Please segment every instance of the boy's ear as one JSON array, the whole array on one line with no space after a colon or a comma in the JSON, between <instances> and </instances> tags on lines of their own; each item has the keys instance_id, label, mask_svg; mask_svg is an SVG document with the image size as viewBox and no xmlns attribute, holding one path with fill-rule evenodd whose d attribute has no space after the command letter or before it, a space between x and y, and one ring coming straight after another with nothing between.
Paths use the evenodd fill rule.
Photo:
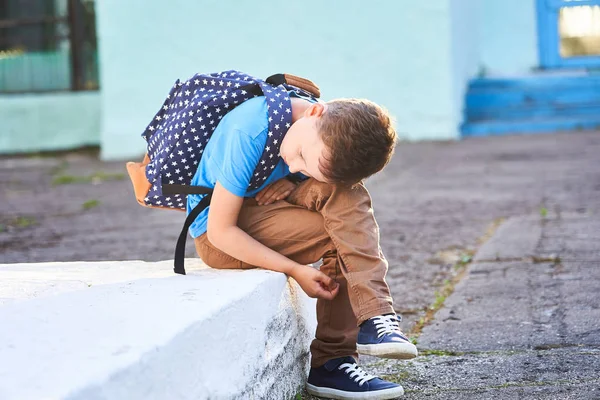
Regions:
<instances>
[{"instance_id":1,"label":"boy's ear","mask_svg":"<svg viewBox=\"0 0 600 400\"><path fill-rule=\"evenodd\" d=\"M326 109L325 105L322 103L312 103L306 110L304 114L305 117L321 117L325 111Z\"/></svg>"}]
</instances>

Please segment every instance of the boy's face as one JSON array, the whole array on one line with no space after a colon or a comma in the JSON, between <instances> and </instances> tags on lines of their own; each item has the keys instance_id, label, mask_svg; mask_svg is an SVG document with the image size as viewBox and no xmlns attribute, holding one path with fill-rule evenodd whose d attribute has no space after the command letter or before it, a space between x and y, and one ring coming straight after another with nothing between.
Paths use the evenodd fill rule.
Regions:
<instances>
[{"instance_id":1,"label":"boy's face","mask_svg":"<svg viewBox=\"0 0 600 400\"><path fill-rule=\"evenodd\" d=\"M318 120L325 111L325 105L321 103L314 103L306 109L302 117L292 124L285 136L281 144L280 150L281 156L289 168L291 173L300 172L321 182L327 182L320 170L319 166L323 161L327 154L325 145L321 139L317 127Z\"/></svg>"}]
</instances>

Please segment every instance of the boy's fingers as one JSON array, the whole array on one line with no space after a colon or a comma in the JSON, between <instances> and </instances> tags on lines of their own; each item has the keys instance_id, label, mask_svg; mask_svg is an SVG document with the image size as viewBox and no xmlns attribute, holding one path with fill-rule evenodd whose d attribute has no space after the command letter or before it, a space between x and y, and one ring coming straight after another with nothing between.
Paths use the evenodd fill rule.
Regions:
<instances>
[{"instance_id":1,"label":"boy's fingers","mask_svg":"<svg viewBox=\"0 0 600 400\"><path fill-rule=\"evenodd\" d=\"M317 297L328 300L331 300L335 298L338 293L339 289L339 287L335 289L330 291L323 288L318 289Z\"/></svg>"},{"instance_id":2,"label":"boy's fingers","mask_svg":"<svg viewBox=\"0 0 600 400\"><path fill-rule=\"evenodd\" d=\"M336 294L339 289L339 284L335 281L333 281L329 286L325 286L325 289L333 293L334 291Z\"/></svg>"},{"instance_id":3,"label":"boy's fingers","mask_svg":"<svg viewBox=\"0 0 600 400\"><path fill-rule=\"evenodd\" d=\"M316 297L327 300L331 300L336 296L332 294L332 293L321 288L316 294Z\"/></svg>"},{"instance_id":4,"label":"boy's fingers","mask_svg":"<svg viewBox=\"0 0 600 400\"><path fill-rule=\"evenodd\" d=\"M337 293L339 289L339 283L325 274L322 275L326 278L325 279L321 281L325 289L333 293L334 291L337 295Z\"/></svg>"},{"instance_id":5,"label":"boy's fingers","mask_svg":"<svg viewBox=\"0 0 600 400\"><path fill-rule=\"evenodd\" d=\"M258 193L255 197L255 198L257 202L261 200L264 195L265 191L270 187L268 185L267 187Z\"/></svg>"},{"instance_id":6,"label":"boy's fingers","mask_svg":"<svg viewBox=\"0 0 600 400\"><path fill-rule=\"evenodd\" d=\"M266 195L263 201L263 204L270 204L272 203L274 198L277 194L271 193L267 195Z\"/></svg>"},{"instance_id":7,"label":"boy's fingers","mask_svg":"<svg viewBox=\"0 0 600 400\"><path fill-rule=\"evenodd\" d=\"M321 272L320 274L319 281L323 283L327 288L330 288L333 282L335 282L333 279Z\"/></svg>"},{"instance_id":8,"label":"boy's fingers","mask_svg":"<svg viewBox=\"0 0 600 400\"><path fill-rule=\"evenodd\" d=\"M280 200L287 197L289 192L285 191L280 191L276 193L275 193L273 197L272 196L272 201L275 201Z\"/></svg>"},{"instance_id":9,"label":"boy's fingers","mask_svg":"<svg viewBox=\"0 0 600 400\"><path fill-rule=\"evenodd\" d=\"M270 196L266 199L265 203L268 204L273 203L277 197L279 192L275 191L274 192L270 194Z\"/></svg>"},{"instance_id":10,"label":"boy's fingers","mask_svg":"<svg viewBox=\"0 0 600 400\"><path fill-rule=\"evenodd\" d=\"M270 204L278 200L285 198L290 195L293 189L290 186L291 182L284 179L282 179L269 185L255 196L256 201L261 205L265 205Z\"/></svg>"},{"instance_id":11,"label":"boy's fingers","mask_svg":"<svg viewBox=\"0 0 600 400\"><path fill-rule=\"evenodd\" d=\"M339 283L337 281L333 280L329 287L330 291L337 290L339 289Z\"/></svg>"},{"instance_id":12,"label":"boy's fingers","mask_svg":"<svg viewBox=\"0 0 600 400\"><path fill-rule=\"evenodd\" d=\"M287 190L290 186L288 185L292 182L290 182L286 179L281 179L283 180L278 181L273 184L276 190L280 192L283 191Z\"/></svg>"},{"instance_id":13,"label":"boy's fingers","mask_svg":"<svg viewBox=\"0 0 600 400\"><path fill-rule=\"evenodd\" d=\"M269 185L259 193L256 197L257 202L260 204L264 204L265 200L266 200L270 197L270 193L274 190L273 189L272 185Z\"/></svg>"},{"instance_id":14,"label":"boy's fingers","mask_svg":"<svg viewBox=\"0 0 600 400\"><path fill-rule=\"evenodd\" d=\"M266 201L265 199L265 204L269 204L281 199L285 198L292 192L290 191L283 191L283 193L280 189L279 191L276 190Z\"/></svg>"},{"instance_id":15,"label":"boy's fingers","mask_svg":"<svg viewBox=\"0 0 600 400\"><path fill-rule=\"evenodd\" d=\"M332 295L332 299L336 297L339 291L339 284L335 287L336 288L330 291L330 292Z\"/></svg>"},{"instance_id":16,"label":"boy's fingers","mask_svg":"<svg viewBox=\"0 0 600 400\"><path fill-rule=\"evenodd\" d=\"M288 190L288 191L283 192L283 193L278 195L276 198L276 200L279 200L287 198L291 193L292 192Z\"/></svg>"}]
</instances>

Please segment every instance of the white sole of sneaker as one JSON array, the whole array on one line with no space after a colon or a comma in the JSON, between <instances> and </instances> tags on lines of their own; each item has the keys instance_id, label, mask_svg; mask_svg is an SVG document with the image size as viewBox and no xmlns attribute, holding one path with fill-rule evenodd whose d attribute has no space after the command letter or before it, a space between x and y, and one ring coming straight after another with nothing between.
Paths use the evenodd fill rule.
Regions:
<instances>
[{"instance_id":1,"label":"white sole of sneaker","mask_svg":"<svg viewBox=\"0 0 600 400\"><path fill-rule=\"evenodd\" d=\"M394 388L368 392L349 392L336 389L315 386L307 383L306 387L309 394L316 396L339 400L353 400L357 399L380 400L385 400L394 399L404 395L404 391L401 386Z\"/></svg>"},{"instance_id":2,"label":"white sole of sneaker","mask_svg":"<svg viewBox=\"0 0 600 400\"><path fill-rule=\"evenodd\" d=\"M357 344L357 350L359 354L368 355L384 358L401 359L410 359L415 358L418 354L417 348L411 343L384 343L378 344L365 345Z\"/></svg>"}]
</instances>

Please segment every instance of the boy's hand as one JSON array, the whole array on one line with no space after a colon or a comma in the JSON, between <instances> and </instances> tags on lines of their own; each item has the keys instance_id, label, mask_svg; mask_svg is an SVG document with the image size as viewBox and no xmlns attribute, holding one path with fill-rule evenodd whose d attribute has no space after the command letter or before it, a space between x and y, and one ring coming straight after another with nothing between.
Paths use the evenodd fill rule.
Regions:
<instances>
[{"instance_id":1,"label":"boy's hand","mask_svg":"<svg viewBox=\"0 0 600 400\"><path fill-rule=\"evenodd\" d=\"M339 290L339 284L334 280L318 270L306 265L298 265L289 273L298 283L307 295L312 298L318 298L328 300L332 300L337 294Z\"/></svg>"},{"instance_id":2,"label":"boy's hand","mask_svg":"<svg viewBox=\"0 0 600 400\"><path fill-rule=\"evenodd\" d=\"M270 204L278 200L287 198L296 187L296 184L292 182L285 178L283 178L269 185L257 194L255 198L259 205L265 205Z\"/></svg>"}]
</instances>

